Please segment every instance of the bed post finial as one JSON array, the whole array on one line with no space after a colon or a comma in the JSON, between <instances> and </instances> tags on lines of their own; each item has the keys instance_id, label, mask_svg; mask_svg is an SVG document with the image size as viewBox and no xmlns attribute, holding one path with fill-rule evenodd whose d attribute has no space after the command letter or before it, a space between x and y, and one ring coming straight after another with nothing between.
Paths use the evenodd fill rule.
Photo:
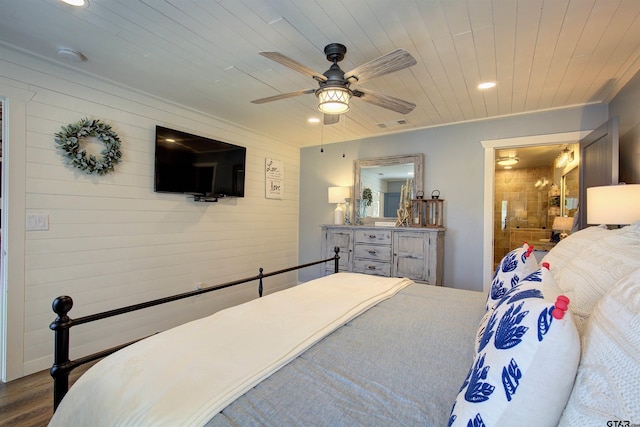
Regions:
<instances>
[{"instance_id":1,"label":"bed post finial","mask_svg":"<svg viewBox=\"0 0 640 427\"><path fill-rule=\"evenodd\" d=\"M335 260L334 273L338 273L339 271L339 260L340 258L339 253L340 249L337 245L336 247L334 247L335 256L334 258Z\"/></svg>"},{"instance_id":2,"label":"bed post finial","mask_svg":"<svg viewBox=\"0 0 640 427\"><path fill-rule=\"evenodd\" d=\"M67 296L60 296L55 299L52 304L52 309L58 316L50 325L50 329L54 331L55 336L54 347L54 363L50 371L50 373L54 380L54 412L68 390L68 379L70 370L68 366L70 362L69 357L69 329L73 322L67 315L73 306L73 301L71 297Z\"/></svg>"},{"instance_id":3,"label":"bed post finial","mask_svg":"<svg viewBox=\"0 0 640 427\"><path fill-rule=\"evenodd\" d=\"M259 280L259 285L258 289L259 293L259 297L262 297L263 293L263 269L261 266L259 269L259 276L258 274Z\"/></svg>"}]
</instances>

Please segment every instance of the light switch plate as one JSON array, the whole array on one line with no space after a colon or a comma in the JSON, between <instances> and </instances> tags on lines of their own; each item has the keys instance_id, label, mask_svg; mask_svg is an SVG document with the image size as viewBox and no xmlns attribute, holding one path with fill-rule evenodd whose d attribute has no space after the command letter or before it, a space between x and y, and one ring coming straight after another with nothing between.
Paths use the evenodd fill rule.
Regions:
<instances>
[{"instance_id":1,"label":"light switch plate","mask_svg":"<svg viewBox=\"0 0 640 427\"><path fill-rule=\"evenodd\" d=\"M26 231L49 231L49 219L48 214L28 214L26 217Z\"/></svg>"}]
</instances>

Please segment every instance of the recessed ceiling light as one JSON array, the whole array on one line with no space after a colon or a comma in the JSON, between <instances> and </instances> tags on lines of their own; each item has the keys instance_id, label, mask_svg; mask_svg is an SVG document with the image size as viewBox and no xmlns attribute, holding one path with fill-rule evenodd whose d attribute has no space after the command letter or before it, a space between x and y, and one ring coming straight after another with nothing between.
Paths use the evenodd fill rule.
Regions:
<instances>
[{"instance_id":1,"label":"recessed ceiling light","mask_svg":"<svg viewBox=\"0 0 640 427\"><path fill-rule=\"evenodd\" d=\"M492 88L496 86L496 83L494 82L483 82L478 85L477 88L483 90Z\"/></svg>"},{"instance_id":2,"label":"recessed ceiling light","mask_svg":"<svg viewBox=\"0 0 640 427\"><path fill-rule=\"evenodd\" d=\"M71 49L65 48L60 48L57 53L59 57L68 61L78 63L86 61L87 59L82 53Z\"/></svg>"},{"instance_id":3,"label":"recessed ceiling light","mask_svg":"<svg viewBox=\"0 0 640 427\"><path fill-rule=\"evenodd\" d=\"M88 6L88 1L86 0L61 0L65 3L72 6L77 7L81 7Z\"/></svg>"},{"instance_id":4,"label":"recessed ceiling light","mask_svg":"<svg viewBox=\"0 0 640 427\"><path fill-rule=\"evenodd\" d=\"M320 121L320 119L316 117L312 117L308 119L308 122L311 123L319 123Z\"/></svg>"}]
</instances>

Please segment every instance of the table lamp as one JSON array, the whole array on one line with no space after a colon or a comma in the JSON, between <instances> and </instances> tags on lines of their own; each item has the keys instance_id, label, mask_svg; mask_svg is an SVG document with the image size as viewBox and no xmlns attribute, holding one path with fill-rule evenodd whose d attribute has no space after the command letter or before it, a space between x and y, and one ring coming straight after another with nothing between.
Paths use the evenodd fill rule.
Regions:
<instances>
[{"instance_id":1,"label":"table lamp","mask_svg":"<svg viewBox=\"0 0 640 427\"><path fill-rule=\"evenodd\" d=\"M328 187L328 203L336 203L336 208L334 211L334 224L339 225L344 224L344 211L342 208L342 203L345 203L345 199L350 197L350 187Z\"/></svg>"},{"instance_id":2,"label":"table lamp","mask_svg":"<svg viewBox=\"0 0 640 427\"><path fill-rule=\"evenodd\" d=\"M613 185L592 187L586 188L587 202L587 224L624 225L628 225L640 219L640 184L619 184Z\"/></svg>"},{"instance_id":3,"label":"table lamp","mask_svg":"<svg viewBox=\"0 0 640 427\"><path fill-rule=\"evenodd\" d=\"M560 232L559 239L563 239L568 236L568 231L572 230L574 218L572 217L565 217L557 216L554 220L552 226L552 230Z\"/></svg>"}]
</instances>

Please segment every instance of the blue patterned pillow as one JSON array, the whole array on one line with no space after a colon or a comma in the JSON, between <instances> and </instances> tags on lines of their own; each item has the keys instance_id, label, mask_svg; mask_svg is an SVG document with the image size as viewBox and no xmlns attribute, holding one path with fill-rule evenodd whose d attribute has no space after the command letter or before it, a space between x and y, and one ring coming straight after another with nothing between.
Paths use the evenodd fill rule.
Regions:
<instances>
[{"instance_id":1,"label":"blue patterned pillow","mask_svg":"<svg viewBox=\"0 0 640 427\"><path fill-rule=\"evenodd\" d=\"M553 278L546 267L521 281L504 295L500 302L490 309L480 325L474 360L452 408L449 426L469 426L473 427L515 425L556 426L571 392L580 356L580 345L578 333L571 314L567 310L568 300L561 295L554 303L544 297L544 289L554 289Z\"/></svg>"},{"instance_id":2,"label":"blue patterned pillow","mask_svg":"<svg viewBox=\"0 0 640 427\"><path fill-rule=\"evenodd\" d=\"M486 308L488 310L501 300L504 295L522 279L538 269L538 263L534 256L532 256L533 247L524 242L522 247L517 248L509 252L499 263L494 274L489 292L487 298Z\"/></svg>"}]
</instances>

